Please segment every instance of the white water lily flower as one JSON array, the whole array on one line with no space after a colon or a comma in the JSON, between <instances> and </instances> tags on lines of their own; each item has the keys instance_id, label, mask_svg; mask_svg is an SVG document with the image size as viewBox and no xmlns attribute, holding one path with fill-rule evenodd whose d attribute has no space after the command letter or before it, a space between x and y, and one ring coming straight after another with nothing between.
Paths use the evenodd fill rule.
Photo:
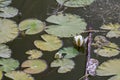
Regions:
<instances>
[{"instance_id":1,"label":"white water lily flower","mask_svg":"<svg viewBox=\"0 0 120 80\"><path fill-rule=\"evenodd\" d=\"M75 43L77 46L81 47L82 46L84 42L84 38L80 35L78 35L74 37Z\"/></svg>"}]
</instances>

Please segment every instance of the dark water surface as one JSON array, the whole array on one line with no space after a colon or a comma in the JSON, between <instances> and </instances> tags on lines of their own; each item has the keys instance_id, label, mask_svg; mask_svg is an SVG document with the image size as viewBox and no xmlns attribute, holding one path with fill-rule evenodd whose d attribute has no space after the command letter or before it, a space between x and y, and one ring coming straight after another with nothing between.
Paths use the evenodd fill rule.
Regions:
<instances>
[{"instance_id":1,"label":"dark water surface","mask_svg":"<svg viewBox=\"0 0 120 80\"><path fill-rule=\"evenodd\" d=\"M111 22L115 23L116 22L120 22L120 0L96 0L96 2L95 2L89 6L84 8L70 8L65 12L72 13L79 15L84 18L88 24L88 26L92 26L93 28L97 29L103 24L105 24ZM11 5L19 9L20 13L22 13L12 19L14 20L18 23L23 20L25 19L34 18L41 19L39 20L45 21L45 19L49 16L46 14L50 14L53 12L53 8L56 8L56 1L54 0L13 0L13 2ZM52 68L48 67L48 68L45 72L38 74L32 76L35 77L35 80L77 80L84 75L85 67L86 55L81 55L81 54L79 55L73 59L75 61L76 65L74 69L70 72L64 74L60 74L56 72L58 68ZM39 34L31 36L24 36L26 37L20 36L13 41L9 43L8 44L12 50L13 52L12 57L20 61L20 63L21 63L27 59L28 55L25 55L25 52L30 49L36 49L36 48L33 43L35 39L41 39L40 36L40 35L44 33L44 32ZM45 53L42 58L43 59L47 61L48 65L54 60L54 53L58 52L56 51L52 52L42 52ZM99 56L95 54L92 54L92 57L96 58L101 62L99 63L112 58L104 58ZM65 46L73 46L73 43L71 39L64 39L64 42ZM108 77L100 77L96 76L94 77L90 77L90 80L107 80ZM114 41L120 45L119 41L115 39ZM5 77L4 78L3 80L12 80ZM119 59L120 55L117 56ZM94 36L96 35L95 33ZM114 9L115 7L115 11ZM93 52L92 50L91 52ZM21 68L20 70L22 70Z\"/></svg>"}]
</instances>

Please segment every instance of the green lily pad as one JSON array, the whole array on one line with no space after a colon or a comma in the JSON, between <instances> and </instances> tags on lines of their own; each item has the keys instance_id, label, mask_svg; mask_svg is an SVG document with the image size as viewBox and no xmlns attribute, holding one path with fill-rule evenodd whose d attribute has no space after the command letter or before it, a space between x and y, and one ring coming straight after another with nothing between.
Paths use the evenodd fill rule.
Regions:
<instances>
[{"instance_id":1,"label":"green lily pad","mask_svg":"<svg viewBox=\"0 0 120 80\"><path fill-rule=\"evenodd\" d=\"M69 14L62 15L64 14L59 14L57 15L53 15L47 18L46 21L52 23L57 24L55 25L51 25L47 26L47 29L45 31L49 34L50 34L61 37L71 37L77 35L75 34L79 34L85 31L83 30L86 30L86 25L87 25L85 21L83 21L85 20L79 17L81 16Z\"/></svg>"},{"instance_id":2,"label":"green lily pad","mask_svg":"<svg viewBox=\"0 0 120 80\"><path fill-rule=\"evenodd\" d=\"M115 23L115 24L110 23L106 25L103 25L101 28L101 29L110 30L107 34L106 37L111 38L115 38L113 37L118 38L120 37L120 24L119 23Z\"/></svg>"},{"instance_id":3,"label":"green lily pad","mask_svg":"<svg viewBox=\"0 0 120 80\"><path fill-rule=\"evenodd\" d=\"M66 73L70 71L74 68L75 64L73 60L69 59L56 59L58 60L55 60L51 63L51 67L59 67L58 72L59 73Z\"/></svg>"},{"instance_id":4,"label":"green lily pad","mask_svg":"<svg viewBox=\"0 0 120 80\"><path fill-rule=\"evenodd\" d=\"M0 7L5 7L9 5L12 1L13 0L0 0Z\"/></svg>"},{"instance_id":5,"label":"green lily pad","mask_svg":"<svg viewBox=\"0 0 120 80\"><path fill-rule=\"evenodd\" d=\"M112 31L112 30L108 32L106 36L106 37L113 38L113 37L118 38L120 37L120 30L116 30Z\"/></svg>"},{"instance_id":6,"label":"green lily pad","mask_svg":"<svg viewBox=\"0 0 120 80\"><path fill-rule=\"evenodd\" d=\"M25 31L25 34L31 35L39 33L42 31L43 31L43 30L45 26L45 24L39 20L37 19L29 19L22 21L19 25L19 30L21 31Z\"/></svg>"},{"instance_id":7,"label":"green lily pad","mask_svg":"<svg viewBox=\"0 0 120 80\"><path fill-rule=\"evenodd\" d=\"M61 55L63 54L66 55L62 57L67 58L72 58L78 55L79 54L78 50L73 47L68 47L64 48L58 51L55 55L55 56L59 54Z\"/></svg>"},{"instance_id":8,"label":"green lily pad","mask_svg":"<svg viewBox=\"0 0 120 80\"><path fill-rule=\"evenodd\" d=\"M19 31L18 30L18 26L17 26L16 22L13 21L8 19L0 19L0 35L1 39L0 37L0 43L6 43L14 39L18 36Z\"/></svg>"},{"instance_id":9,"label":"green lily pad","mask_svg":"<svg viewBox=\"0 0 120 80\"><path fill-rule=\"evenodd\" d=\"M119 23L115 23L115 24L110 23L108 24L103 25L99 28L107 30L116 30L120 28L120 24Z\"/></svg>"},{"instance_id":10,"label":"green lily pad","mask_svg":"<svg viewBox=\"0 0 120 80\"><path fill-rule=\"evenodd\" d=\"M110 57L118 55L120 53L118 45L109 41L103 36L96 36L94 40L95 40L95 44L94 42L93 45L98 48L94 50L94 52L101 56L106 57Z\"/></svg>"},{"instance_id":11,"label":"green lily pad","mask_svg":"<svg viewBox=\"0 0 120 80\"><path fill-rule=\"evenodd\" d=\"M29 50L25 53L31 56L28 57L28 59L36 59L40 58L43 54L41 51L34 49L30 50Z\"/></svg>"},{"instance_id":12,"label":"green lily pad","mask_svg":"<svg viewBox=\"0 0 120 80\"><path fill-rule=\"evenodd\" d=\"M119 69L120 63L120 59L114 59L112 60L111 60L104 62L99 66L98 65L98 69L96 71L97 75L102 76L113 76L109 79L107 80L120 80L120 67Z\"/></svg>"},{"instance_id":13,"label":"green lily pad","mask_svg":"<svg viewBox=\"0 0 120 80\"><path fill-rule=\"evenodd\" d=\"M43 34L45 35L40 36L42 37L44 41L40 40L36 40L34 41L34 45L38 48L45 51L53 51L58 49L62 47L62 42L58 37L51 35Z\"/></svg>"},{"instance_id":14,"label":"green lily pad","mask_svg":"<svg viewBox=\"0 0 120 80\"><path fill-rule=\"evenodd\" d=\"M63 5L69 7L83 7L89 5L95 1L96 0L55 0L61 5Z\"/></svg>"},{"instance_id":15,"label":"green lily pad","mask_svg":"<svg viewBox=\"0 0 120 80\"><path fill-rule=\"evenodd\" d=\"M3 76L3 72L1 70L0 72L0 80L2 80Z\"/></svg>"},{"instance_id":16,"label":"green lily pad","mask_svg":"<svg viewBox=\"0 0 120 80\"><path fill-rule=\"evenodd\" d=\"M110 57L118 55L120 52L120 51L119 51L115 49L105 47L102 49L95 49L94 52L101 56L106 57Z\"/></svg>"},{"instance_id":17,"label":"green lily pad","mask_svg":"<svg viewBox=\"0 0 120 80\"><path fill-rule=\"evenodd\" d=\"M10 58L11 56L11 51L12 53L11 48L10 50L8 46L4 44L0 44L0 57L6 58Z\"/></svg>"},{"instance_id":18,"label":"green lily pad","mask_svg":"<svg viewBox=\"0 0 120 80\"><path fill-rule=\"evenodd\" d=\"M0 59L0 63L1 67L0 65L0 70L3 71L8 72L14 70L18 67L19 67L19 62L18 61L11 58L7 59Z\"/></svg>"},{"instance_id":19,"label":"green lily pad","mask_svg":"<svg viewBox=\"0 0 120 80\"><path fill-rule=\"evenodd\" d=\"M24 73L26 72L18 71L11 71L13 72L9 72L5 74L5 76L10 78L14 80L34 80L34 78L29 74Z\"/></svg>"},{"instance_id":20,"label":"green lily pad","mask_svg":"<svg viewBox=\"0 0 120 80\"><path fill-rule=\"evenodd\" d=\"M9 18L16 16L18 13L18 9L14 8L9 6L9 7L0 8L0 17Z\"/></svg>"},{"instance_id":21,"label":"green lily pad","mask_svg":"<svg viewBox=\"0 0 120 80\"><path fill-rule=\"evenodd\" d=\"M43 60L38 59L34 60L27 60L22 63L21 67L26 68L25 70L24 68L24 72L31 74L35 74L40 73L46 70L47 69L47 65L45 61Z\"/></svg>"}]
</instances>

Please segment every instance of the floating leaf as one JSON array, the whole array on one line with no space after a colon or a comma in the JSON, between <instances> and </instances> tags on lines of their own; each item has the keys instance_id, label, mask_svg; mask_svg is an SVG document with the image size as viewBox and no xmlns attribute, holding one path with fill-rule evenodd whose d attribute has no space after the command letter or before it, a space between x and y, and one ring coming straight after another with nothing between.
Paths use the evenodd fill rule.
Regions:
<instances>
[{"instance_id":1,"label":"floating leaf","mask_svg":"<svg viewBox=\"0 0 120 80\"><path fill-rule=\"evenodd\" d=\"M10 50L8 46L4 44L0 44L0 57L6 58L10 58L11 56L11 51L12 53L11 48Z\"/></svg>"},{"instance_id":2,"label":"floating leaf","mask_svg":"<svg viewBox=\"0 0 120 80\"><path fill-rule=\"evenodd\" d=\"M110 57L118 55L120 52L118 49L120 48L114 43L109 43L109 44L101 48L95 49L94 52L102 56L106 57Z\"/></svg>"},{"instance_id":3,"label":"floating leaf","mask_svg":"<svg viewBox=\"0 0 120 80\"><path fill-rule=\"evenodd\" d=\"M22 63L21 67L26 68L25 70L24 68L24 72L32 74L36 74L44 71L47 69L47 65L45 61L43 60L37 59L35 60L28 60Z\"/></svg>"},{"instance_id":4,"label":"floating leaf","mask_svg":"<svg viewBox=\"0 0 120 80\"><path fill-rule=\"evenodd\" d=\"M62 54L60 55L65 54L64 58L72 58L79 54L79 52L73 47L66 47L68 48L64 48L58 51L57 53Z\"/></svg>"},{"instance_id":5,"label":"floating leaf","mask_svg":"<svg viewBox=\"0 0 120 80\"><path fill-rule=\"evenodd\" d=\"M115 37L116 38L120 37L120 30L116 30L112 31L112 30L108 32L106 36L107 37L111 38Z\"/></svg>"},{"instance_id":6,"label":"floating leaf","mask_svg":"<svg viewBox=\"0 0 120 80\"><path fill-rule=\"evenodd\" d=\"M25 33L26 34L30 35L39 33L39 32L43 31L45 24L39 20L37 19L29 19L22 21L19 25L19 30L22 31L26 30Z\"/></svg>"},{"instance_id":7,"label":"floating leaf","mask_svg":"<svg viewBox=\"0 0 120 80\"><path fill-rule=\"evenodd\" d=\"M5 43L10 41L14 39L18 36L18 28L15 22L11 20L7 19L0 19L0 35L1 39L0 37L0 43Z\"/></svg>"},{"instance_id":8,"label":"floating leaf","mask_svg":"<svg viewBox=\"0 0 120 80\"><path fill-rule=\"evenodd\" d=\"M120 66L119 68L120 64L120 59L112 59L114 60L110 60L103 63L99 66L96 72L97 72L97 75L102 76L109 76L114 75L114 76L107 80L120 80Z\"/></svg>"},{"instance_id":9,"label":"floating leaf","mask_svg":"<svg viewBox=\"0 0 120 80\"><path fill-rule=\"evenodd\" d=\"M73 60L69 59L56 59L58 60L54 60L51 64L51 67L61 67L58 69L58 73L66 73L70 71L74 68L75 64Z\"/></svg>"},{"instance_id":10,"label":"floating leaf","mask_svg":"<svg viewBox=\"0 0 120 80\"><path fill-rule=\"evenodd\" d=\"M63 5L69 7L83 7L89 5L96 0L55 0L61 5Z\"/></svg>"},{"instance_id":11,"label":"floating leaf","mask_svg":"<svg viewBox=\"0 0 120 80\"><path fill-rule=\"evenodd\" d=\"M2 80L3 74L2 70L1 72L0 70L0 80Z\"/></svg>"},{"instance_id":12,"label":"floating leaf","mask_svg":"<svg viewBox=\"0 0 120 80\"><path fill-rule=\"evenodd\" d=\"M102 29L111 30L107 33L106 37L113 38L113 37L117 38L120 37L120 24L116 23L117 24L108 23L110 24L104 25L100 28Z\"/></svg>"},{"instance_id":13,"label":"floating leaf","mask_svg":"<svg viewBox=\"0 0 120 80\"><path fill-rule=\"evenodd\" d=\"M34 78L32 76L21 71L11 71L13 72L9 72L5 74L5 76L10 78L14 80L34 80Z\"/></svg>"},{"instance_id":14,"label":"floating leaf","mask_svg":"<svg viewBox=\"0 0 120 80\"><path fill-rule=\"evenodd\" d=\"M109 23L109 24L101 26L100 28L102 29L111 30L116 30L120 28L120 24L116 23L116 24Z\"/></svg>"},{"instance_id":15,"label":"floating leaf","mask_svg":"<svg viewBox=\"0 0 120 80\"><path fill-rule=\"evenodd\" d=\"M5 7L9 5L12 1L13 0L0 0L0 7Z\"/></svg>"},{"instance_id":16,"label":"floating leaf","mask_svg":"<svg viewBox=\"0 0 120 80\"><path fill-rule=\"evenodd\" d=\"M7 59L0 59L0 63L1 67L0 65L0 70L3 71L8 72L14 70L18 67L19 67L19 62L18 61L11 58Z\"/></svg>"},{"instance_id":17,"label":"floating leaf","mask_svg":"<svg viewBox=\"0 0 120 80\"><path fill-rule=\"evenodd\" d=\"M11 7L3 7L5 8L0 8L0 17L9 18L16 16L18 13L18 9Z\"/></svg>"},{"instance_id":18,"label":"floating leaf","mask_svg":"<svg viewBox=\"0 0 120 80\"><path fill-rule=\"evenodd\" d=\"M87 25L85 21L81 18L79 17L81 16L69 14L62 15L64 14L59 14L57 15L53 15L47 18L46 21L51 23L58 24L56 25L51 25L46 27L49 27L45 30L48 34L52 34L56 36L63 37L71 37L77 35L75 34L79 34L83 32L84 32L85 28L86 30L86 25Z\"/></svg>"},{"instance_id":19,"label":"floating leaf","mask_svg":"<svg viewBox=\"0 0 120 80\"><path fill-rule=\"evenodd\" d=\"M110 57L118 55L120 53L119 48L115 43L112 43L109 41L103 36L96 36L94 40L96 41L96 42L92 44L98 48L93 51L99 55L103 56L104 57Z\"/></svg>"},{"instance_id":20,"label":"floating leaf","mask_svg":"<svg viewBox=\"0 0 120 80\"><path fill-rule=\"evenodd\" d=\"M35 40L34 43L36 47L42 50L47 51L53 51L58 49L62 47L62 42L58 37L51 35L49 35L45 34L41 36L44 40L45 41L39 40Z\"/></svg>"},{"instance_id":21,"label":"floating leaf","mask_svg":"<svg viewBox=\"0 0 120 80\"><path fill-rule=\"evenodd\" d=\"M102 49L97 49L93 51L99 55L103 56L104 57L110 57L118 55L120 52L120 51L119 51L115 49L105 47Z\"/></svg>"},{"instance_id":22,"label":"floating leaf","mask_svg":"<svg viewBox=\"0 0 120 80\"><path fill-rule=\"evenodd\" d=\"M43 55L41 51L34 49L30 50L29 50L25 53L31 55L27 58L30 59L37 59L41 57Z\"/></svg>"}]
</instances>

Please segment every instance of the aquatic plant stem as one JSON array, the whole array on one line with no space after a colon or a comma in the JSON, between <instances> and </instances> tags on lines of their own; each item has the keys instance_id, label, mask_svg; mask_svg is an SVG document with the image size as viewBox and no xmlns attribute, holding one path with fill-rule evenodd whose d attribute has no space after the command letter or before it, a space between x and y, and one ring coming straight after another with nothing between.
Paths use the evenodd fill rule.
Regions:
<instances>
[{"instance_id":1,"label":"aquatic plant stem","mask_svg":"<svg viewBox=\"0 0 120 80\"><path fill-rule=\"evenodd\" d=\"M88 33L88 37L87 50L87 57L86 66L85 75L89 75L87 74L89 74L87 70L88 65L89 67L88 63L91 57L91 50L92 38L92 33L90 32ZM85 80L89 80L88 77L89 76L86 76L85 79ZM91 27L88 29L91 30Z\"/></svg>"}]
</instances>

